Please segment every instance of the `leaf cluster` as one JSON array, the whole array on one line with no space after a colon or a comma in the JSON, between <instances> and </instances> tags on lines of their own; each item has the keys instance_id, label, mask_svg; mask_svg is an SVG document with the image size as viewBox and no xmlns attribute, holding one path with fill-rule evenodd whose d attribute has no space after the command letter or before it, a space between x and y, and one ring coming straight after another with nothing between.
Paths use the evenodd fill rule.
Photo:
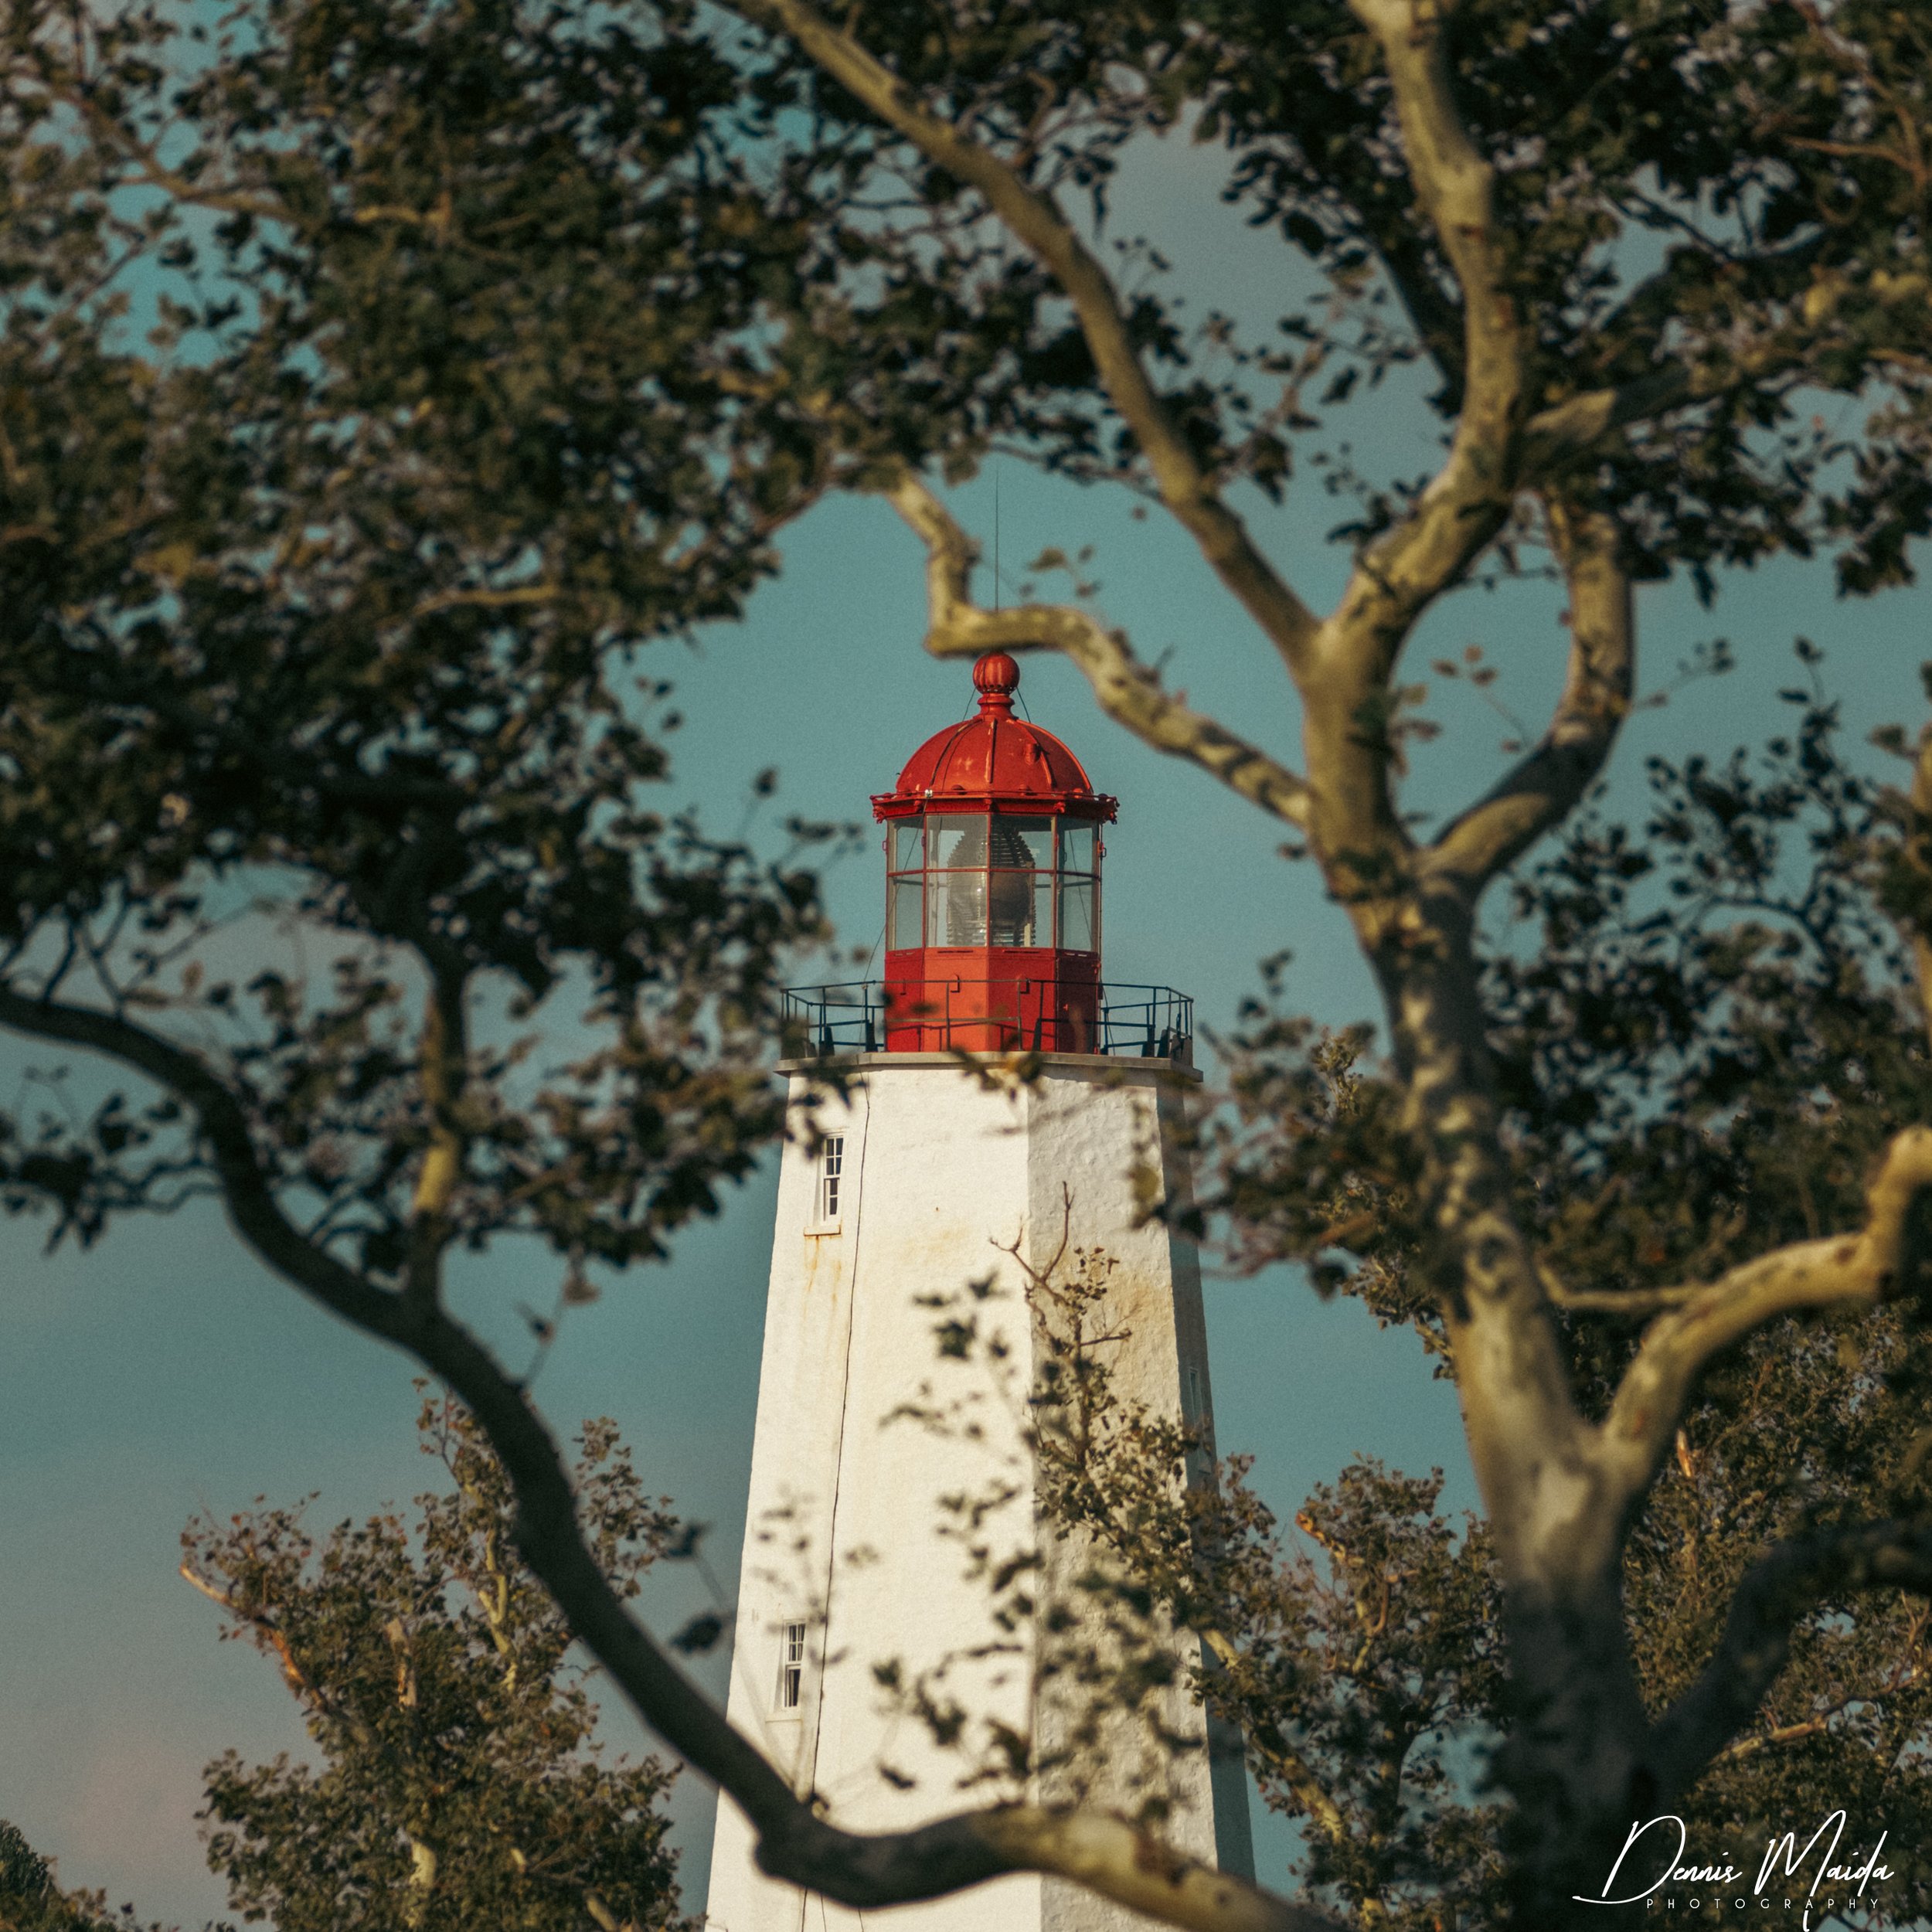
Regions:
<instances>
[{"instance_id":1,"label":"leaf cluster","mask_svg":"<svg viewBox=\"0 0 1932 1932\"><path fill-rule=\"evenodd\" d=\"M302 1712L318 1761L249 1765L230 1751L208 1767L205 1821L209 1856L243 1917L291 1927L467 1926L481 1919L535 1931L594 1922L607 1931L682 1926L662 1802L673 1775L655 1760L607 1762L591 1736L597 1717L560 1613L514 1553L512 1497L502 1468L468 1414L445 1399L425 1403L418 1426L448 1485L419 1497L414 1525L389 1515L311 1534L298 1509L259 1508L220 1523L199 1519L183 1535L184 1572L224 1611L224 1638L247 1641L274 1661ZM586 1539L621 1595L634 1595L645 1570L678 1544L680 1526L643 1488L610 1423L585 1427L576 1478Z\"/></svg>"},{"instance_id":2,"label":"leaf cluster","mask_svg":"<svg viewBox=\"0 0 1932 1932\"><path fill-rule=\"evenodd\" d=\"M17 1827L0 1818L0 1932L147 1932L129 1906L111 1913L101 1893L84 1891L67 1892L60 1888L52 1863L38 1855Z\"/></svg>"}]
</instances>

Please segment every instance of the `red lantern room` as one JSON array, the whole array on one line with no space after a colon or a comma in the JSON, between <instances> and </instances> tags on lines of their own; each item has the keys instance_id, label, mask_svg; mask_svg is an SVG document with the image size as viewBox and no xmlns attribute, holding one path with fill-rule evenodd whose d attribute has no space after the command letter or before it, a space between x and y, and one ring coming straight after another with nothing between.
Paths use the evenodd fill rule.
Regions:
<instances>
[{"instance_id":1,"label":"red lantern room","mask_svg":"<svg viewBox=\"0 0 1932 1932\"><path fill-rule=\"evenodd\" d=\"M1116 818L1117 801L1095 791L1078 760L1056 736L1014 714L1019 668L1012 656L995 651L975 663L978 714L932 736L908 760L893 792L873 797L875 816L885 822L888 873L884 999L887 1051L1029 1049L1079 1053L1105 1049L1100 1036L1101 825Z\"/></svg>"}]
</instances>

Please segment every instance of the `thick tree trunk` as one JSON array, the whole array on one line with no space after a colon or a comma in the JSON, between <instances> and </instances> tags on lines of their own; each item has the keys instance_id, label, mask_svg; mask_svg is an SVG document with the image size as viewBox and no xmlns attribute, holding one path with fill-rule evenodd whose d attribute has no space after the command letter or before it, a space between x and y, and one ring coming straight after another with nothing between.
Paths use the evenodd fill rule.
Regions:
<instances>
[{"instance_id":1,"label":"thick tree trunk","mask_svg":"<svg viewBox=\"0 0 1932 1932\"><path fill-rule=\"evenodd\" d=\"M1606 1908L1576 1901L1600 1897L1631 1825L1655 1815L1659 1794L1646 1758L1648 1725L1636 1685L1614 1580L1605 1578L1568 1597L1542 1588L1505 1589L1505 1611L1511 1664L1511 1734L1495 1768L1515 1806L1509 1826L1514 1914L1522 1926L1550 1929L1587 1925L1603 1932Z\"/></svg>"},{"instance_id":2,"label":"thick tree trunk","mask_svg":"<svg viewBox=\"0 0 1932 1932\"><path fill-rule=\"evenodd\" d=\"M1619 1582L1623 1517L1569 1389L1568 1376L1531 1245L1514 1213L1485 1035L1469 920L1458 905L1438 903L1404 907L1383 920L1388 941L1376 951L1401 1080L1427 1267L1445 1313L1468 1438L1502 1577L1509 1647L1511 1735L1494 1768L1514 1804L1510 1832L1516 1919L1539 1930L1602 1921L1602 1909L1574 1901L1598 1894L1632 1822L1652 1815L1657 1785L1645 1763L1648 1726L1624 1628Z\"/></svg>"}]
</instances>

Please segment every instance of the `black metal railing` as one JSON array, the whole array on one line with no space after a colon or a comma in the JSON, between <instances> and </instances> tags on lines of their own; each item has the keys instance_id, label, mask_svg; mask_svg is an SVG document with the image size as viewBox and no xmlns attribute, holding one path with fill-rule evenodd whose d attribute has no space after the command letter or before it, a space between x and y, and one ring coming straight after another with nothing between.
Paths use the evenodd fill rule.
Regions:
<instances>
[{"instance_id":1,"label":"black metal railing","mask_svg":"<svg viewBox=\"0 0 1932 1932\"><path fill-rule=\"evenodd\" d=\"M1192 998L1167 987L1109 982L1101 984L1098 1052L1154 1059L1172 1059L1181 1056L1192 1040L1193 1022Z\"/></svg>"},{"instance_id":2,"label":"black metal railing","mask_svg":"<svg viewBox=\"0 0 1932 1932\"><path fill-rule=\"evenodd\" d=\"M1075 1020L1042 1004L1056 988L1044 978L984 981L935 978L901 982L859 981L789 989L784 995L785 1022L804 1034L808 1051L815 1056L878 1052L905 1045L940 1051L955 1045L985 1046L988 1032L1005 1029L1014 1046L1052 1044ZM1083 1051L1113 1056L1171 1060L1185 1057L1193 1033L1192 998L1167 987L1103 981L1100 985L1060 988L1078 1001ZM1080 994L1098 994L1091 1005Z\"/></svg>"},{"instance_id":3,"label":"black metal railing","mask_svg":"<svg viewBox=\"0 0 1932 1932\"><path fill-rule=\"evenodd\" d=\"M884 1049L886 1009L881 982L852 982L784 990L783 1019L787 1032L797 1026L805 1033L808 1051L818 1057L846 1053L871 1053Z\"/></svg>"}]
</instances>

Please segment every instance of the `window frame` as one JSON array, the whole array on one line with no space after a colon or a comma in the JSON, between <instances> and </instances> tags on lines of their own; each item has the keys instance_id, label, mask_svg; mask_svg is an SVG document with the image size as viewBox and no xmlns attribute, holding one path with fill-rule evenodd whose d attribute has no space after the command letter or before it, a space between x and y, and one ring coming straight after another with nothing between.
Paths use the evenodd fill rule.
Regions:
<instances>
[{"instance_id":1,"label":"window frame","mask_svg":"<svg viewBox=\"0 0 1932 1932\"><path fill-rule=\"evenodd\" d=\"M1055 889L1055 950L1083 957L1099 957L1102 949L1100 862L1104 849L1097 821L1063 818L1056 850ZM1087 906L1085 944L1076 945L1068 943L1066 904L1070 893L1085 896ZM1082 849L1071 854L1067 848L1077 839Z\"/></svg>"},{"instance_id":2,"label":"window frame","mask_svg":"<svg viewBox=\"0 0 1932 1932\"><path fill-rule=\"evenodd\" d=\"M848 1134L841 1131L821 1134L813 1164L811 1208L808 1223L808 1233L833 1233L841 1230L849 1175L846 1165Z\"/></svg>"},{"instance_id":3,"label":"window frame","mask_svg":"<svg viewBox=\"0 0 1932 1932\"><path fill-rule=\"evenodd\" d=\"M772 1710L780 1718L801 1717L804 1710L806 1672L808 1666L808 1623L804 1620L788 1621L780 1624L777 1668L774 1687Z\"/></svg>"},{"instance_id":4,"label":"window frame","mask_svg":"<svg viewBox=\"0 0 1932 1932\"><path fill-rule=\"evenodd\" d=\"M895 951L922 949L926 944L926 875L923 870L913 872L894 872L888 874L886 951ZM908 907L909 917L901 919L901 906ZM909 925L913 937L908 940L903 929Z\"/></svg>"}]
</instances>

